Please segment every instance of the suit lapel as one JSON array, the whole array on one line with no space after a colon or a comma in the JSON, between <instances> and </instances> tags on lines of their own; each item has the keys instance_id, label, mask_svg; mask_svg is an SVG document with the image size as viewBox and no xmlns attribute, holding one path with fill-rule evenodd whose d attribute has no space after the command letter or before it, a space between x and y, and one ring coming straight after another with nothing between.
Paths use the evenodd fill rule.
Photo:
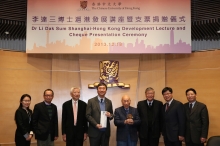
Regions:
<instances>
[{"instance_id":1,"label":"suit lapel","mask_svg":"<svg viewBox=\"0 0 220 146\"><path fill-rule=\"evenodd\" d=\"M146 99L144 102L145 107L144 105L145 110L144 110L147 114L148 111L147 110L148 104Z\"/></svg>"},{"instance_id":2,"label":"suit lapel","mask_svg":"<svg viewBox=\"0 0 220 146\"><path fill-rule=\"evenodd\" d=\"M107 98L105 98L105 110L108 111L108 109L109 103Z\"/></svg>"},{"instance_id":3,"label":"suit lapel","mask_svg":"<svg viewBox=\"0 0 220 146\"><path fill-rule=\"evenodd\" d=\"M54 114L55 114L55 106L52 105L52 104L51 102L51 107L52 111L51 119L52 119ZM49 118L49 114L48 112L48 116Z\"/></svg>"},{"instance_id":4,"label":"suit lapel","mask_svg":"<svg viewBox=\"0 0 220 146\"><path fill-rule=\"evenodd\" d=\"M79 112L78 111L82 111L80 110L82 102L81 103L79 99L78 101L78 108L77 112L77 117L79 117Z\"/></svg>"},{"instance_id":5,"label":"suit lapel","mask_svg":"<svg viewBox=\"0 0 220 146\"><path fill-rule=\"evenodd\" d=\"M189 103L189 101L186 105L186 111L188 117L190 114Z\"/></svg>"},{"instance_id":6,"label":"suit lapel","mask_svg":"<svg viewBox=\"0 0 220 146\"><path fill-rule=\"evenodd\" d=\"M125 119L127 119L127 115L125 110L123 106L119 109L122 110L119 112L123 113L121 114L125 116ZM129 114L131 112L129 107Z\"/></svg>"},{"instance_id":7,"label":"suit lapel","mask_svg":"<svg viewBox=\"0 0 220 146\"><path fill-rule=\"evenodd\" d=\"M101 111L99 103L98 96L96 96L95 101L95 105L96 105L98 110L99 110L100 113Z\"/></svg>"},{"instance_id":8,"label":"suit lapel","mask_svg":"<svg viewBox=\"0 0 220 146\"><path fill-rule=\"evenodd\" d=\"M73 106L72 100L70 100L69 103L68 107L71 112L71 114L74 120Z\"/></svg>"},{"instance_id":9,"label":"suit lapel","mask_svg":"<svg viewBox=\"0 0 220 146\"><path fill-rule=\"evenodd\" d=\"M158 109L157 104L155 100L154 100L152 104L153 112L152 123L154 123L156 114L154 114L158 112L157 111L159 108Z\"/></svg>"},{"instance_id":10,"label":"suit lapel","mask_svg":"<svg viewBox=\"0 0 220 146\"><path fill-rule=\"evenodd\" d=\"M173 100L169 106L169 107L166 112L167 114L170 110L171 108L172 110L173 105L174 107L175 102L174 98ZM165 104L165 108L166 110L166 106Z\"/></svg>"},{"instance_id":11,"label":"suit lapel","mask_svg":"<svg viewBox=\"0 0 220 146\"><path fill-rule=\"evenodd\" d=\"M192 115L196 109L198 105L196 101L194 105L194 106L191 111L190 115Z\"/></svg>"},{"instance_id":12,"label":"suit lapel","mask_svg":"<svg viewBox=\"0 0 220 146\"><path fill-rule=\"evenodd\" d=\"M48 111L46 106L47 106L43 100L42 104L42 108L48 119L50 119Z\"/></svg>"}]
</instances>

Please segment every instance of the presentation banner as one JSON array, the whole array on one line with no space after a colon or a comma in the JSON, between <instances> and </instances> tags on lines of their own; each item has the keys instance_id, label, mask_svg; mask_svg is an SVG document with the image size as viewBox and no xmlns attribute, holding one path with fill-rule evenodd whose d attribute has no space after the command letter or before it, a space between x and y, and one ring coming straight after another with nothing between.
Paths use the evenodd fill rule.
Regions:
<instances>
[{"instance_id":1,"label":"presentation banner","mask_svg":"<svg viewBox=\"0 0 220 146\"><path fill-rule=\"evenodd\" d=\"M125 54L134 53L138 54L145 53L191 53L191 25L190 4L190 0L91 0L87 1L69 0L28 0L27 19L26 53L62 53L85 54Z\"/></svg>"}]
</instances>

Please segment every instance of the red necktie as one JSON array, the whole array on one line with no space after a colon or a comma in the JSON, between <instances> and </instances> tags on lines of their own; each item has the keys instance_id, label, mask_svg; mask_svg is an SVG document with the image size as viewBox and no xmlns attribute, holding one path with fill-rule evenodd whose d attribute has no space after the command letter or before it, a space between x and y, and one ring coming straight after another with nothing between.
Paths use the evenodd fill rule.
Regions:
<instances>
[{"instance_id":1,"label":"red necktie","mask_svg":"<svg viewBox=\"0 0 220 146\"><path fill-rule=\"evenodd\" d=\"M169 108L169 103L166 103L166 110L165 110L166 112Z\"/></svg>"}]
</instances>

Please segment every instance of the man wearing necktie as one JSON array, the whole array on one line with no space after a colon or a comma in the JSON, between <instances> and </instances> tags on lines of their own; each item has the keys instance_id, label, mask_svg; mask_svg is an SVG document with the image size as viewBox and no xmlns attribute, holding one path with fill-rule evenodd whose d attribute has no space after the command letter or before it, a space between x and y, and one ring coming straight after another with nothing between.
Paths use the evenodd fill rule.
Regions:
<instances>
[{"instance_id":1,"label":"man wearing necktie","mask_svg":"<svg viewBox=\"0 0 220 146\"><path fill-rule=\"evenodd\" d=\"M166 102L163 106L162 109L163 124L162 128L162 132L164 139L165 146L182 146L182 141L184 140L185 130L185 116L184 107L182 103L174 99L172 94L173 92L172 88L168 87L166 87L162 90L162 94Z\"/></svg>"},{"instance_id":2,"label":"man wearing necktie","mask_svg":"<svg viewBox=\"0 0 220 146\"><path fill-rule=\"evenodd\" d=\"M206 105L196 100L196 90L192 88L190 88L186 90L186 95L188 102L184 104L185 111L186 115L186 133L185 140L186 146L204 146L205 141L206 143L208 133L209 125L209 120L208 111Z\"/></svg>"},{"instance_id":3,"label":"man wearing necktie","mask_svg":"<svg viewBox=\"0 0 220 146\"><path fill-rule=\"evenodd\" d=\"M131 101L129 96L128 95L124 95L121 100L122 104L122 106L118 108L116 108L114 113L115 117L114 118L114 122L115 126L117 126L116 138L117 142L117 146L135 146L137 145L138 137L137 130L138 132L138 125L141 123L138 112L136 108L130 106Z\"/></svg>"},{"instance_id":4,"label":"man wearing necktie","mask_svg":"<svg viewBox=\"0 0 220 146\"><path fill-rule=\"evenodd\" d=\"M113 118L113 109L111 100L105 97L105 95L107 91L107 87L105 83L99 83L97 87L97 91L98 95L88 100L88 103L86 111L86 117L89 123L88 134L89 136L90 146L109 146L110 130L110 120L114 119ZM100 124L101 112L105 112L105 116L107 117L107 121L106 126Z\"/></svg>"},{"instance_id":5,"label":"man wearing necktie","mask_svg":"<svg viewBox=\"0 0 220 146\"><path fill-rule=\"evenodd\" d=\"M71 94L72 99L65 102L62 107L62 135L63 141L67 142L66 143L66 146L83 146L83 141L87 139L87 135L88 127L87 120L85 116L86 112L86 108L87 104L84 101L80 100L79 101L80 95L80 88L76 87L72 87L70 91L70 96Z\"/></svg>"},{"instance_id":6,"label":"man wearing necktie","mask_svg":"<svg viewBox=\"0 0 220 146\"><path fill-rule=\"evenodd\" d=\"M138 102L137 107L138 111L141 121L138 132L139 132L140 146L158 146L161 133L162 123L162 106L163 106L162 102L154 99L155 92L153 88L152 87L148 87L147 89L146 87L145 94L146 100L140 101Z\"/></svg>"}]
</instances>

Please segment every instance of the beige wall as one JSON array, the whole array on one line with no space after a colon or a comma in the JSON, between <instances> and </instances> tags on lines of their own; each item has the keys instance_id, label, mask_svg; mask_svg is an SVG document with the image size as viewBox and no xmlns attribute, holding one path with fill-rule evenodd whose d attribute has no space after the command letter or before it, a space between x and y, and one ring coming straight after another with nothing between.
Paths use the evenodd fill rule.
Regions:
<instances>
[{"instance_id":1,"label":"beige wall","mask_svg":"<svg viewBox=\"0 0 220 146\"><path fill-rule=\"evenodd\" d=\"M215 135L220 135L220 125L219 123L220 119L219 115L220 111L219 103L220 103L220 64L220 50L215 51L197 52L195 53L182 55L178 54L172 55L166 55L166 85L172 87L174 92L174 98L179 100L184 103L187 102L185 95L185 89L192 87L197 90L197 100L206 104L208 108L209 112L210 125L209 132L209 137Z\"/></svg>"},{"instance_id":2,"label":"beige wall","mask_svg":"<svg viewBox=\"0 0 220 146\"><path fill-rule=\"evenodd\" d=\"M85 54L27 54L19 52L0 51L0 96L1 100L0 105L0 143L14 143L14 134L16 127L14 120L14 113L19 104L19 100L22 94L27 93L32 96L31 110L35 104L43 100L43 91L48 88L53 88L55 95L53 102L58 106L60 138L57 140L61 142L61 119L62 105L65 101L70 99L69 91L72 86L77 86L81 87L81 99L86 102L91 98L97 95L96 89L88 89L88 84L92 84L99 81L99 61L106 60L115 60L119 61L119 81L130 85L131 89L123 89L116 87L108 89L106 96L112 100L114 109L121 106L120 100L122 95L126 94L130 95L132 101L131 105L136 107L137 102L145 99L144 92L145 88L151 86L156 90L156 94L155 98L164 101L160 91L166 86L172 87L174 91L174 98L186 103L185 90L190 87L194 87L198 92L198 100L207 104L210 116L210 125L209 136L218 135L220 130L218 125L219 117L217 116L220 111L218 107L219 99L218 85L220 78L220 70L219 66L220 56L220 51L200 52L189 54L171 54L167 55L161 54L135 54L131 55L113 54L108 55L104 54L89 55ZM111 145L115 145L115 136L116 128L111 121L112 127ZM86 141L85 145L89 145Z\"/></svg>"}]
</instances>

